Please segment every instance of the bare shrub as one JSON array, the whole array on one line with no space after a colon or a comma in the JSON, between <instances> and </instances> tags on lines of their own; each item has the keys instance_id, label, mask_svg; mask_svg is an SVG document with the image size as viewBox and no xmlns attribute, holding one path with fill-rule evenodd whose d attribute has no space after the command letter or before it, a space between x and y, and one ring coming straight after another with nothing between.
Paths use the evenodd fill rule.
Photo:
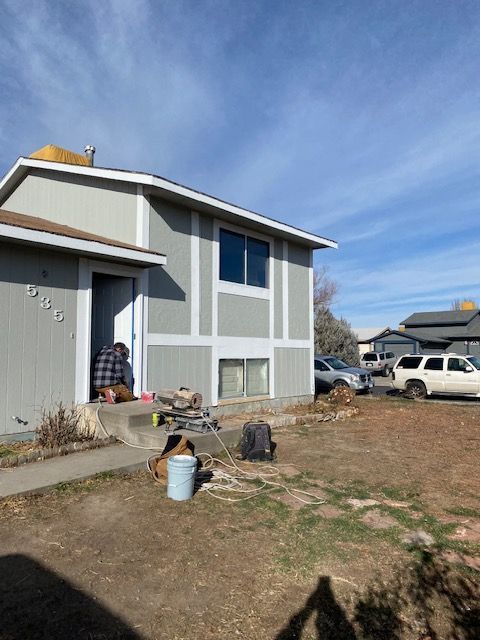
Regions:
<instances>
[{"instance_id":1,"label":"bare shrub","mask_svg":"<svg viewBox=\"0 0 480 640\"><path fill-rule=\"evenodd\" d=\"M80 409L74 405L68 407L62 401L55 403L50 409L42 408L40 425L36 429L37 438L41 447L48 448L56 447L70 443L93 439L81 428L82 422L82 415Z\"/></svg>"}]
</instances>

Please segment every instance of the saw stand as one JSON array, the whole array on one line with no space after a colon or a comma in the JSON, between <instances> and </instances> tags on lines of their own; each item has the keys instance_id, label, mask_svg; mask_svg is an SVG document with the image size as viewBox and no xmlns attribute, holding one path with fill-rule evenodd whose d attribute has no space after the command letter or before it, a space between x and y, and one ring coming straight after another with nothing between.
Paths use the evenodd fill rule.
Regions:
<instances>
[{"instance_id":1,"label":"saw stand","mask_svg":"<svg viewBox=\"0 0 480 640\"><path fill-rule=\"evenodd\" d=\"M152 418L152 426L157 427L164 426L164 430L165 434L171 434L180 429L184 429L201 433L206 433L211 430L215 431L219 430L218 419L210 419L208 410L183 409L175 408L171 405L158 402L158 407L153 411Z\"/></svg>"}]
</instances>

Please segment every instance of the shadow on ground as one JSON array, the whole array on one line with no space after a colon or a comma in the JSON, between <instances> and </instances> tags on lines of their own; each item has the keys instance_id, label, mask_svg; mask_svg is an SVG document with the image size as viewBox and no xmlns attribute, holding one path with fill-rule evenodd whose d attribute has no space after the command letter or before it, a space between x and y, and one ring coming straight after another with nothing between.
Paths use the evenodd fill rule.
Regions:
<instances>
[{"instance_id":1,"label":"shadow on ground","mask_svg":"<svg viewBox=\"0 0 480 640\"><path fill-rule=\"evenodd\" d=\"M8 555L0 558L0 640L52 639L59 640L94 639L111 640L115 639L142 640L142 637L121 620L87 595L64 579L29 557L22 555Z\"/></svg>"},{"instance_id":2,"label":"shadow on ground","mask_svg":"<svg viewBox=\"0 0 480 640\"><path fill-rule=\"evenodd\" d=\"M354 612L350 618L333 593L330 576L323 576L319 578L316 588L308 598L303 608L293 615L283 629L276 635L275 640L302 640L308 622L313 619L317 640L358 640L367 638L371 640L398 640L405 637L433 640L448 638L452 640L478 640L480 636L480 596L478 583L453 571L444 563L427 552L423 552L419 561L398 575L394 582L387 584L380 581L373 584L363 593L354 597Z\"/></svg>"}]
</instances>

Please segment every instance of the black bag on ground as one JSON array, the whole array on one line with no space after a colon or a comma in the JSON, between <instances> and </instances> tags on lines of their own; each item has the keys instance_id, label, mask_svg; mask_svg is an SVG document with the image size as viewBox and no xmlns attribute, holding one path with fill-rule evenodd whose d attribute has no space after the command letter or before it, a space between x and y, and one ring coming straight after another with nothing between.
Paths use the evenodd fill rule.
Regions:
<instances>
[{"instance_id":1,"label":"black bag on ground","mask_svg":"<svg viewBox=\"0 0 480 640\"><path fill-rule=\"evenodd\" d=\"M269 461L273 460L273 450L271 436L271 430L270 425L264 422L248 422L244 424L243 429L240 447L241 447L241 459L252 461Z\"/></svg>"}]
</instances>

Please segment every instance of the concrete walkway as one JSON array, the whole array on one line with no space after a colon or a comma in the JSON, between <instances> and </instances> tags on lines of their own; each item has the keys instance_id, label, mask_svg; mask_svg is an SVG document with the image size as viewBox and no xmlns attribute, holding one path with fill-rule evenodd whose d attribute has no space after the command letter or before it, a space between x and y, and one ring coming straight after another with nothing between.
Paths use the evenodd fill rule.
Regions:
<instances>
[{"instance_id":1,"label":"concrete walkway","mask_svg":"<svg viewBox=\"0 0 480 640\"><path fill-rule=\"evenodd\" d=\"M162 450L168 437L164 436L160 447L154 450L134 448L123 444L117 444L97 449L80 452L22 465L12 468L0 469L0 498L41 493L46 492L60 483L85 480L102 472L131 473L141 469L146 469L146 461L149 456ZM217 455L222 449L222 445L212 432L204 434L177 429L176 434L186 436L195 448L195 453L204 452ZM232 420L223 424L218 434L227 447L236 446L241 439L242 422Z\"/></svg>"},{"instance_id":2,"label":"concrete walkway","mask_svg":"<svg viewBox=\"0 0 480 640\"><path fill-rule=\"evenodd\" d=\"M0 469L0 498L46 492L61 482L67 482L84 480L103 472L130 473L142 468L146 468L146 460L153 452L129 447L125 445L113 445L97 449L75 453L46 460L22 465L11 469Z\"/></svg>"}]
</instances>

